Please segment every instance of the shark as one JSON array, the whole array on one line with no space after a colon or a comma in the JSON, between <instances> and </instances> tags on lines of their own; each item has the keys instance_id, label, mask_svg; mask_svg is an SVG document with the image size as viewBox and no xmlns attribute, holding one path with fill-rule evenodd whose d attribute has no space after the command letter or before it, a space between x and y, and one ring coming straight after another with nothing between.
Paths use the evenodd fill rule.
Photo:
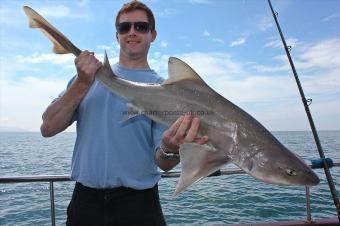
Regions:
<instances>
[{"instance_id":1,"label":"shark","mask_svg":"<svg viewBox=\"0 0 340 226\"><path fill-rule=\"evenodd\" d=\"M129 103L128 112L145 115L153 120L169 126L182 114L190 112L200 117L199 135L208 135L209 139L208 144L187 143L181 144L179 150L181 166L181 174L175 190L175 196L194 183L203 179L218 170L226 164L233 163L251 176L269 184L282 185L313 186L319 184L319 178L305 162L305 161L287 148L259 122L249 114L219 94L206 84L204 80L186 63L175 57L170 57L168 63L168 78L161 84L139 83L123 79L113 73L105 51L104 64L96 73L96 79L103 83L110 91L126 99ZM24 5L23 9L29 20L29 27L34 28L39 28L54 45L53 52L58 54L73 53L76 57L82 52L72 42L40 15L30 7Z\"/></svg>"}]
</instances>

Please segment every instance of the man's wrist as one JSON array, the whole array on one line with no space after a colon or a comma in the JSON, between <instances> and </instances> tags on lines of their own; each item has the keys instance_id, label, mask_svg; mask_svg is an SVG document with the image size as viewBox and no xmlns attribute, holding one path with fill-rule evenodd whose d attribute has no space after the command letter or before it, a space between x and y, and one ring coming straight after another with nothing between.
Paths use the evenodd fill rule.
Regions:
<instances>
[{"instance_id":1,"label":"man's wrist","mask_svg":"<svg viewBox=\"0 0 340 226\"><path fill-rule=\"evenodd\" d=\"M160 145L159 150L161 151L161 155L163 159L170 160L178 160L180 159L180 155L178 153L174 153L174 152L169 150L165 145L164 146L163 140Z\"/></svg>"}]
</instances>

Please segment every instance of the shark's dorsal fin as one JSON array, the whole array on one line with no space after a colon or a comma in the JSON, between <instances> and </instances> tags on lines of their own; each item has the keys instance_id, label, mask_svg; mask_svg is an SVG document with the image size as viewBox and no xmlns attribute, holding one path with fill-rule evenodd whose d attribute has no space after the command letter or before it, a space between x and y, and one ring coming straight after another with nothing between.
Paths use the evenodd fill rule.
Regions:
<instances>
[{"instance_id":1,"label":"shark's dorsal fin","mask_svg":"<svg viewBox=\"0 0 340 226\"><path fill-rule=\"evenodd\" d=\"M107 68L113 76L116 76L113 72L108 58L106 50L105 49L104 56L104 60L103 64L105 68Z\"/></svg>"},{"instance_id":2,"label":"shark's dorsal fin","mask_svg":"<svg viewBox=\"0 0 340 226\"><path fill-rule=\"evenodd\" d=\"M184 80L197 80L203 82L204 82L200 76L187 64L181 60L175 57L170 57L168 63L168 79L163 82L163 85L168 84L172 84L179 81Z\"/></svg>"}]
</instances>

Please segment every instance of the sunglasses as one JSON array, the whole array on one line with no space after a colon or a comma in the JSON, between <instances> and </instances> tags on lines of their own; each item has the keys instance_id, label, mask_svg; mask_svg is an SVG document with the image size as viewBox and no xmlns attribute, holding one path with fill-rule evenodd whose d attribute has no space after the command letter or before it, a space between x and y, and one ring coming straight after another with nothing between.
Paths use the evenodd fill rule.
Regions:
<instances>
[{"instance_id":1,"label":"sunglasses","mask_svg":"<svg viewBox=\"0 0 340 226\"><path fill-rule=\"evenodd\" d=\"M137 21L139 22L123 22L116 25L117 32L120 34L125 34L129 32L133 24L135 30L140 33L147 33L152 29L152 25L147 22Z\"/></svg>"}]
</instances>

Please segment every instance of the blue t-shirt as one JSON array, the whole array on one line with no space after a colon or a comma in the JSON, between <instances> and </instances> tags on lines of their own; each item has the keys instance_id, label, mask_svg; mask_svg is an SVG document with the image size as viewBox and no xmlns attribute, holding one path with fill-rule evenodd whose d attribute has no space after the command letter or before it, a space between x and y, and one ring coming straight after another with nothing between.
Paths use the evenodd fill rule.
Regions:
<instances>
[{"instance_id":1,"label":"blue t-shirt","mask_svg":"<svg viewBox=\"0 0 340 226\"><path fill-rule=\"evenodd\" d=\"M162 134L165 130L164 126L159 124L143 115L136 116L124 121L124 112L127 111L127 103L123 98L112 93L100 82L95 80L88 92L78 107L73 117L77 122L77 136L72 159L71 174L72 179L86 186L94 188L112 188L122 186L138 189L144 189L153 187L160 180L160 174L155 159L155 152L160 142ZM112 67L115 74L125 79L138 82L155 83L160 83L164 80L156 74L153 70L141 70L129 69L117 64Z\"/></svg>"}]
</instances>

